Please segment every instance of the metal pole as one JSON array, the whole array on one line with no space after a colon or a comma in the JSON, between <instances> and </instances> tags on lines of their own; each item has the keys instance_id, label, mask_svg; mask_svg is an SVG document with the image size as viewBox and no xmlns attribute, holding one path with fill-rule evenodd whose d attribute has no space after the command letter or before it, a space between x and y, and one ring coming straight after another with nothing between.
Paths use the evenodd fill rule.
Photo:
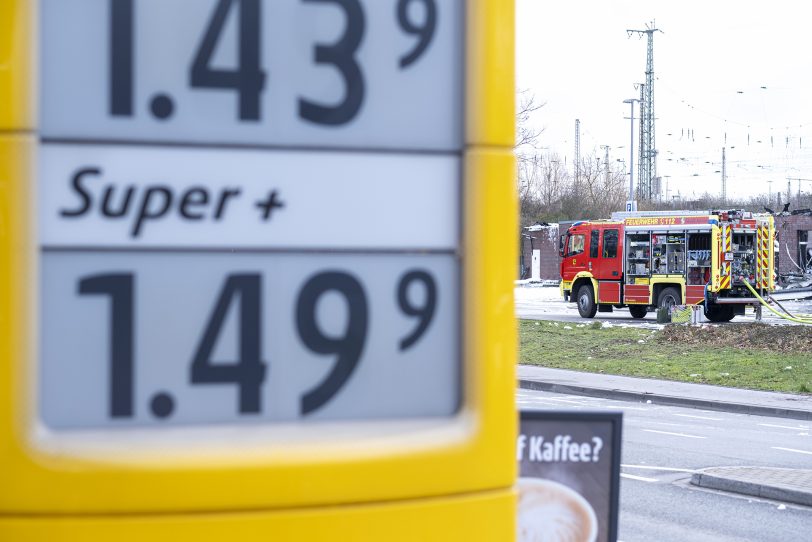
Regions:
<instances>
[{"instance_id":1,"label":"metal pole","mask_svg":"<svg viewBox=\"0 0 812 542\"><path fill-rule=\"evenodd\" d=\"M630 105L630 146L629 178L629 201L634 201L633 184L633 165L634 151L633 147L634 139L634 102L640 100L632 98L633 99L627 99L622 103L629 103Z\"/></svg>"},{"instance_id":2,"label":"metal pole","mask_svg":"<svg viewBox=\"0 0 812 542\"><path fill-rule=\"evenodd\" d=\"M634 200L633 185L633 162L634 152L633 148L634 136L634 113L634 100L629 100L630 108L630 155L629 190L629 200L632 201Z\"/></svg>"}]
</instances>

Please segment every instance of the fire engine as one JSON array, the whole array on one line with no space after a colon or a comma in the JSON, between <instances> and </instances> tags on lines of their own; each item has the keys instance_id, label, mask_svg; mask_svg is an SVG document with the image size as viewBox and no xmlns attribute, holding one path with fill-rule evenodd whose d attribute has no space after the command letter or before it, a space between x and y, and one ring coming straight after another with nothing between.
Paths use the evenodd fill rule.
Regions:
<instances>
[{"instance_id":1,"label":"fire engine","mask_svg":"<svg viewBox=\"0 0 812 542\"><path fill-rule=\"evenodd\" d=\"M745 285L745 280L762 295L775 291L774 239L775 233L773 217L736 210L702 212L685 212L617 213L609 220L575 222L561 239L561 291L565 301L576 301L581 317L592 318L598 312L612 312L614 308L628 308L633 318L643 318L649 310L660 308L670 309L676 305L701 305L708 320L715 322L729 321L736 315L744 314L746 305L756 306L757 302Z\"/></svg>"}]
</instances>

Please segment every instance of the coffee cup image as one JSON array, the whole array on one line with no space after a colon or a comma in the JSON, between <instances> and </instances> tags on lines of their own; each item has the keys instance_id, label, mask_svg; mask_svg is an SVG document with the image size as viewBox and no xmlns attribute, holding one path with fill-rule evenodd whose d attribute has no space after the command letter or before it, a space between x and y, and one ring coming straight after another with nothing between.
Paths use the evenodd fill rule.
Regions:
<instances>
[{"instance_id":1,"label":"coffee cup image","mask_svg":"<svg viewBox=\"0 0 812 542\"><path fill-rule=\"evenodd\" d=\"M572 489L555 481L529 478L520 478L518 482L518 501L517 542L595 542L597 536L598 524L595 512L589 503L578 493Z\"/></svg>"}]
</instances>

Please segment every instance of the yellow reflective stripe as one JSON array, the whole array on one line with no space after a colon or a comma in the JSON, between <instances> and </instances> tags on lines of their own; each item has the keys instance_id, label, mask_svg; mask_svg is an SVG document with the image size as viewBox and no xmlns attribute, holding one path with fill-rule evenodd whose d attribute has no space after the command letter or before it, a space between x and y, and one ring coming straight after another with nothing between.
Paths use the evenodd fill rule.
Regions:
<instances>
[{"instance_id":1,"label":"yellow reflective stripe","mask_svg":"<svg viewBox=\"0 0 812 542\"><path fill-rule=\"evenodd\" d=\"M770 243L769 228L765 225L762 229L762 257L763 261L762 272L762 287L768 287L769 283L769 272L770 268L769 263L770 260L769 255L770 254L769 247Z\"/></svg>"},{"instance_id":2,"label":"yellow reflective stripe","mask_svg":"<svg viewBox=\"0 0 812 542\"><path fill-rule=\"evenodd\" d=\"M763 227L760 233L759 254L759 259L758 266L759 264L758 275L758 286L763 288L766 277L767 264L766 245L766 237Z\"/></svg>"},{"instance_id":3,"label":"yellow reflective stripe","mask_svg":"<svg viewBox=\"0 0 812 542\"><path fill-rule=\"evenodd\" d=\"M759 246L758 259L758 278L757 285L762 288L767 287L769 283L769 238L767 226L761 225L758 228L758 242Z\"/></svg>"},{"instance_id":4,"label":"yellow reflective stripe","mask_svg":"<svg viewBox=\"0 0 812 542\"><path fill-rule=\"evenodd\" d=\"M722 236L723 252L729 252L731 249L732 238L731 231L731 225L723 225L722 230L723 234Z\"/></svg>"}]
</instances>

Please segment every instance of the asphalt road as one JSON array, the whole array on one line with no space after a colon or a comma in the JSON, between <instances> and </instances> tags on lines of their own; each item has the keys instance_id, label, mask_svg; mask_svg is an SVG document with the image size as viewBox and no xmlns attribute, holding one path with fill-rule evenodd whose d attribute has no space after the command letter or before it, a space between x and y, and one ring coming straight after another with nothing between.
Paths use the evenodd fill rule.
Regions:
<instances>
[{"instance_id":1,"label":"asphalt road","mask_svg":"<svg viewBox=\"0 0 812 542\"><path fill-rule=\"evenodd\" d=\"M764 466L790 468L812 468L812 423L776 418L717 412L558 394L528 390L517 390L518 408L548 408L566 410L621 410L624 414L619 531L619 540L623 542L659 541L664 542L807 541L812 531L812 508L699 488L689 483L691 474L698 469L720 466Z\"/></svg>"},{"instance_id":2,"label":"asphalt road","mask_svg":"<svg viewBox=\"0 0 812 542\"><path fill-rule=\"evenodd\" d=\"M579 322L589 321L580 316L575 303L565 303L560 296L558 287L518 287L514 289L515 311L517 317L522 319ZM631 317L628 309L615 309L610 313L597 313L594 320L612 323L639 326L657 326L656 315L652 310L645 318L637 320ZM788 301L780 303L793 314L807 314L812 313L812 299L802 301ZM791 324L793 323L776 316L765 308L762 315L762 319L765 323L778 324ZM755 322L755 313L753 309L748 307L744 316L737 316L731 321L734 323Z\"/></svg>"}]
</instances>

